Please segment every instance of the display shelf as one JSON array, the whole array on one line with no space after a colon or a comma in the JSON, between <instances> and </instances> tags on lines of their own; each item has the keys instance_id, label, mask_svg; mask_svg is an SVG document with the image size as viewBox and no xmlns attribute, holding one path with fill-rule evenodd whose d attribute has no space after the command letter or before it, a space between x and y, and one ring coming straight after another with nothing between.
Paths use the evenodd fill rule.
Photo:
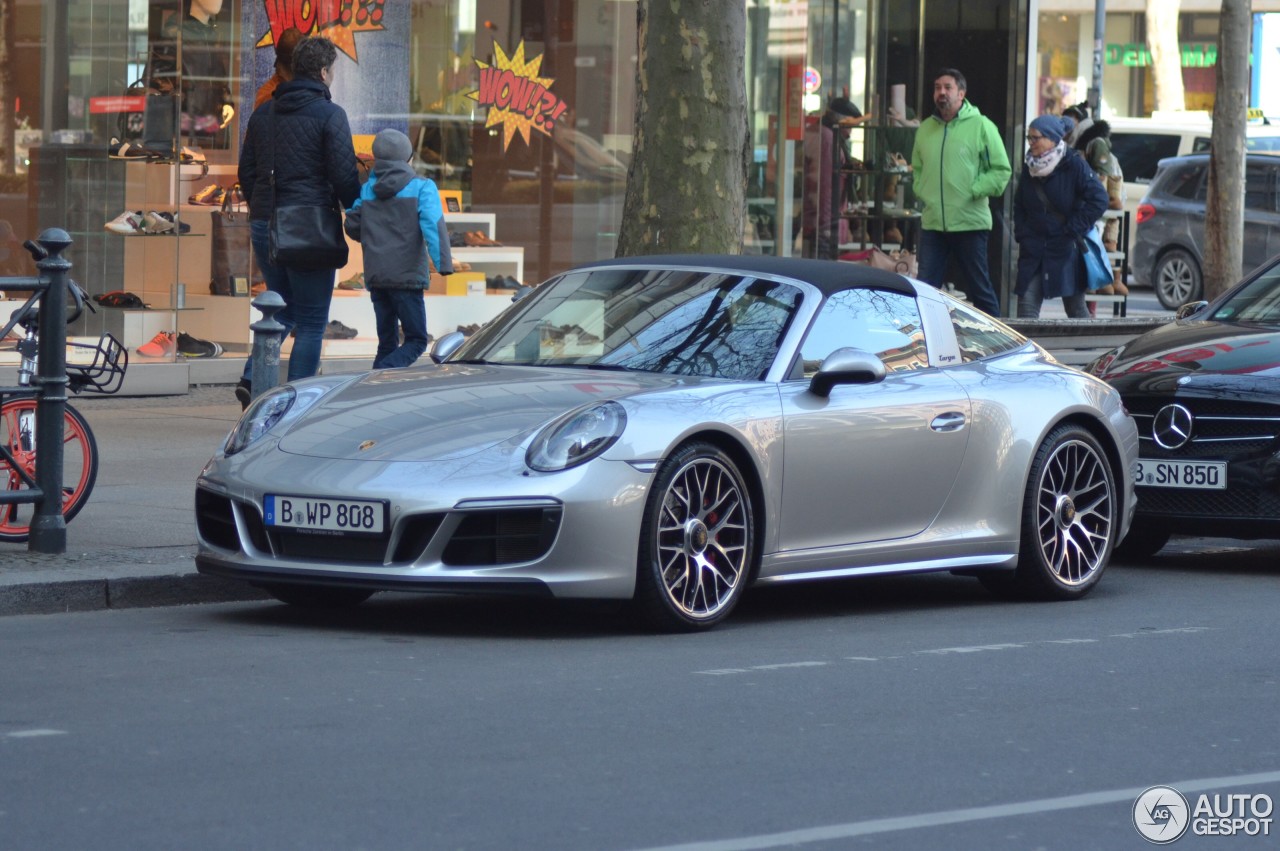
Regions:
<instances>
[{"instance_id":1,"label":"display shelf","mask_svg":"<svg viewBox=\"0 0 1280 851\"><path fill-rule=\"evenodd\" d=\"M463 232L476 229L473 225L482 225L486 236L490 239L496 239L496 214L492 213L466 212L447 212L443 214L446 225L450 232Z\"/></svg>"},{"instance_id":2,"label":"display shelf","mask_svg":"<svg viewBox=\"0 0 1280 851\"><path fill-rule=\"evenodd\" d=\"M453 259L465 261L471 265L471 271L480 272L486 275L508 275L524 283L524 247L454 247L450 249Z\"/></svg>"}]
</instances>

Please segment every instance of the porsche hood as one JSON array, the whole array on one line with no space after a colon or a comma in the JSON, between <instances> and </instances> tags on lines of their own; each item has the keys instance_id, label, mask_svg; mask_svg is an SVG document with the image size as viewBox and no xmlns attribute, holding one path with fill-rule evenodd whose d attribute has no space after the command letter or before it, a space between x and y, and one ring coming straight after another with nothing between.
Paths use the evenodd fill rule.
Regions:
<instances>
[{"instance_id":1,"label":"porsche hood","mask_svg":"<svg viewBox=\"0 0 1280 851\"><path fill-rule=\"evenodd\" d=\"M520 438L566 412L590 402L623 398L700 380L656 374L636 374L590 369L512 367L496 365L449 364L417 368L385 370L369 374L329 394L284 432L278 448L295 455L334 459L422 462L452 460L479 453L505 441Z\"/></svg>"}]
</instances>

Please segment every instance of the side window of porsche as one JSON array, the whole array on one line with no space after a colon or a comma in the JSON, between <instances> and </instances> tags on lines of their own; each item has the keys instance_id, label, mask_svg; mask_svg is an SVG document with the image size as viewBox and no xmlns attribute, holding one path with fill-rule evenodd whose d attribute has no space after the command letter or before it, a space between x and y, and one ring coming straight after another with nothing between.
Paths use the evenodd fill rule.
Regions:
<instances>
[{"instance_id":1,"label":"side window of porsche","mask_svg":"<svg viewBox=\"0 0 1280 851\"><path fill-rule=\"evenodd\" d=\"M860 349L878 355L890 372L928 368L928 358L920 313L913 297L892 291L868 289L852 289L836 293L827 298L812 325L801 348L804 377L810 377L816 373L823 360L837 349L848 347Z\"/></svg>"}]
</instances>

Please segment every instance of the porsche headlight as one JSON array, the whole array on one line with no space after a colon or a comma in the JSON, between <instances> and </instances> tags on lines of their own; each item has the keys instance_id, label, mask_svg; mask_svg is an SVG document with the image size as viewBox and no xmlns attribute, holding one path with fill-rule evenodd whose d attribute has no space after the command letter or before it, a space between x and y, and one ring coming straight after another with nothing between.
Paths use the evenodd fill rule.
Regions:
<instances>
[{"instance_id":1,"label":"porsche headlight","mask_svg":"<svg viewBox=\"0 0 1280 851\"><path fill-rule=\"evenodd\" d=\"M224 446L225 454L232 455L242 450L263 436L285 416L294 405L297 399L297 391L291 386L286 385L267 392L254 401L231 432Z\"/></svg>"},{"instance_id":2,"label":"porsche headlight","mask_svg":"<svg viewBox=\"0 0 1280 851\"><path fill-rule=\"evenodd\" d=\"M620 404L609 401L578 409L551 423L535 438L526 454L526 462L530 468L542 472L553 472L568 469L591 460L604 452L617 441L626 426L626 414Z\"/></svg>"}]
</instances>

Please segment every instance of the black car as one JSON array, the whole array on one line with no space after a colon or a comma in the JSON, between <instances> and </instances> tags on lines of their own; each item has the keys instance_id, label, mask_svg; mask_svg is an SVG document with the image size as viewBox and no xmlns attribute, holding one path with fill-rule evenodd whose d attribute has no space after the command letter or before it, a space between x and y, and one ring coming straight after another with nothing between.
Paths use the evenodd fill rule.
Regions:
<instances>
[{"instance_id":1,"label":"black car","mask_svg":"<svg viewBox=\"0 0 1280 851\"><path fill-rule=\"evenodd\" d=\"M1139 427L1140 448L1135 474L1138 496L1137 515L1121 550L1131 555L1154 555L1174 533L1251 538L1280 538L1280 258L1279 254L1212 303L1196 302L1181 307L1174 322L1153 330L1100 357L1084 369L1116 387Z\"/></svg>"}]
</instances>

